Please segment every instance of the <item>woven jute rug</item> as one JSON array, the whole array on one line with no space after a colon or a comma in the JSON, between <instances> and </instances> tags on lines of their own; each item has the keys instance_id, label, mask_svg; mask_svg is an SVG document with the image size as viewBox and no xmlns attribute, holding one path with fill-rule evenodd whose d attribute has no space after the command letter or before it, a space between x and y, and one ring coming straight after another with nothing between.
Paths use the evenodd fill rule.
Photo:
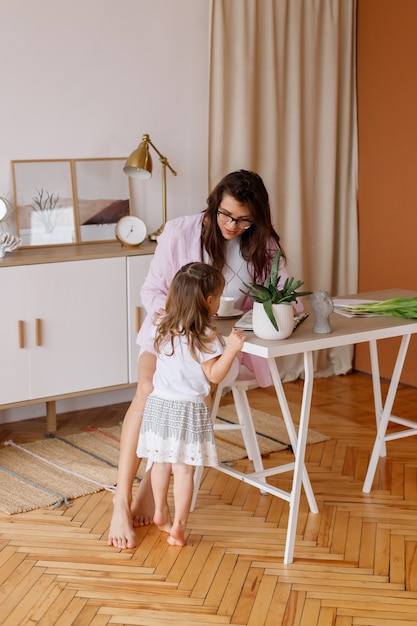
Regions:
<instances>
[{"instance_id":1,"label":"woven jute rug","mask_svg":"<svg viewBox=\"0 0 417 626\"><path fill-rule=\"evenodd\" d=\"M58 435L47 436L42 440L20 445L10 441L0 445L0 510L10 515L52 505L59 506L63 504L69 506L72 499L105 489L114 492L117 478L117 470L121 425L109 428L90 429L78 434L62 436ZM289 440L283 419L252 408L252 415L261 454L265 455L289 448ZM241 433L237 431L221 431L216 434L217 448L220 462L232 463L247 456ZM235 407L232 405L219 408L217 419L219 423L237 423ZM315 431L309 430L307 443L312 444L326 440L330 438ZM138 474L138 481L144 475L146 463L142 462Z\"/></svg>"}]
</instances>

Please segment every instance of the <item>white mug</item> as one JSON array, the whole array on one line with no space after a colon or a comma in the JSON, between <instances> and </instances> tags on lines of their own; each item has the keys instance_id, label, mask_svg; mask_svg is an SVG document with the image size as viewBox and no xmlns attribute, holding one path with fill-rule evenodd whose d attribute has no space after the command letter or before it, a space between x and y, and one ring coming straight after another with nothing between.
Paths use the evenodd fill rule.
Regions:
<instances>
[{"instance_id":1,"label":"white mug","mask_svg":"<svg viewBox=\"0 0 417 626\"><path fill-rule=\"evenodd\" d=\"M221 296L220 298L220 302L218 311L218 315L221 316L229 316L233 314L235 301L233 297L225 296Z\"/></svg>"}]
</instances>

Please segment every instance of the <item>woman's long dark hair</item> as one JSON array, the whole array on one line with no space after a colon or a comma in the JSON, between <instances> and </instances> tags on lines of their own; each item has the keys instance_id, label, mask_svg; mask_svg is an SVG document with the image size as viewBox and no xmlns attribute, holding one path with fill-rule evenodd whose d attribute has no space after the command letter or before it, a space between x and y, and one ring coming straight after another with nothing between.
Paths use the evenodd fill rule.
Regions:
<instances>
[{"instance_id":1,"label":"woman's long dark hair","mask_svg":"<svg viewBox=\"0 0 417 626\"><path fill-rule=\"evenodd\" d=\"M261 177L256 173L245 170L240 170L226 175L217 185L207 199L207 205L203 222L202 239L202 245L207 252L214 267L222 271L226 263L226 241L222 235L217 222L217 212L224 196L228 195L247 208L254 225L247 230L242 231L240 238L240 245L241 255L248 263L252 263L254 270L253 280L257 282L263 282L270 269L271 261L279 247L285 259L284 252L279 244L280 239L272 225L268 193ZM271 240L275 241L277 246L272 250L270 246Z\"/></svg>"}]
</instances>

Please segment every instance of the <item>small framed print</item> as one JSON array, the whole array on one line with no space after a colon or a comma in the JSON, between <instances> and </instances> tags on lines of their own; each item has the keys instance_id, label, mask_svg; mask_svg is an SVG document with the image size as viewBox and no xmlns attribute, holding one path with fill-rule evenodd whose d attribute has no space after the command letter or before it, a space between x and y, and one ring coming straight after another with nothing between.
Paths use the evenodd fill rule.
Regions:
<instances>
[{"instance_id":1,"label":"small framed print","mask_svg":"<svg viewBox=\"0 0 417 626\"><path fill-rule=\"evenodd\" d=\"M74 207L74 193L71 160L59 159L57 160L26 160L12 161L12 179L16 227L17 233L25 247L73 244L77 242L76 225Z\"/></svg>"},{"instance_id":2,"label":"small framed print","mask_svg":"<svg viewBox=\"0 0 417 626\"><path fill-rule=\"evenodd\" d=\"M98 159L77 159L73 161L76 196L75 200L77 221L79 243L102 241L112 241L116 239L115 231L116 225L120 218L130 214L129 180L123 170L126 158L102 158Z\"/></svg>"}]
</instances>

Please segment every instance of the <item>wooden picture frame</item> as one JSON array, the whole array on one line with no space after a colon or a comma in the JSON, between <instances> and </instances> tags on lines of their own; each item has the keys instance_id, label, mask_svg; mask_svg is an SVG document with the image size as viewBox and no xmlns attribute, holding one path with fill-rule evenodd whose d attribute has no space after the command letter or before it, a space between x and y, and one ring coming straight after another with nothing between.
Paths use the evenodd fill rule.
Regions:
<instances>
[{"instance_id":1,"label":"wooden picture frame","mask_svg":"<svg viewBox=\"0 0 417 626\"><path fill-rule=\"evenodd\" d=\"M78 239L80 243L111 241L116 241L115 230L116 224L121 217L131 214L129 179L123 171L125 158L87 158L87 159L73 159L74 186L76 191L75 200Z\"/></svg>"},{"instance_id":2,"label":"wooden picture frame","mask_svg":"<svg viewBox=\"0 0 417 626\"><path fill-rule=\"evenodd\" d=\"M68 245L77 243L76 224L74 209L74 193L71 160L67 159L55 160L16 160L11 162L16 232L22 241L22 247Z\"/></svg>"}]
</instances>

